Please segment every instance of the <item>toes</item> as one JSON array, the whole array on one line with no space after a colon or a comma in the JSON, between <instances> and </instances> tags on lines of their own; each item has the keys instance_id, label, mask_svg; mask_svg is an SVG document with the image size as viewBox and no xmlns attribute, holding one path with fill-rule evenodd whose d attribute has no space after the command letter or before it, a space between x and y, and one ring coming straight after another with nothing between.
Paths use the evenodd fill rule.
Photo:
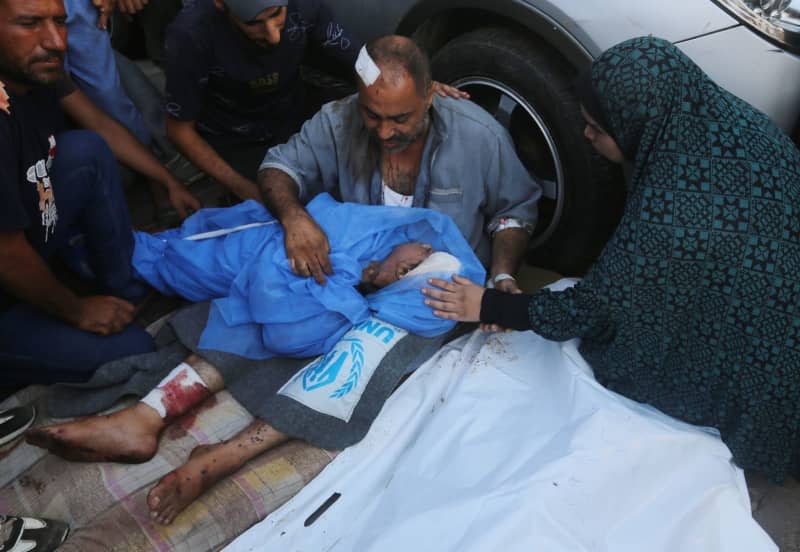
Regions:
<instances>
[{"instance_id":1,"label":"toes","mask_svg":"<svg viewBox=\"0 0 800 552\"><path fill-rule=\"evenodd\" d=\"M158 523L163 525L167 525L171 524L174 520L178 513L174 507L170 507L165 510L157 519Z\"/></svg>"},{"instance_id":2,"label":"toes","mask_svg":"<svg viewBox=\"0 0 800 552\"><path fill-rule=\"evenodd\" d=\"M53 440L50 432L43 428L39 428L35 429L31 429L25 432L25 440L28 444L42 448L48 448Z\"/></svg>"}]
</instances>

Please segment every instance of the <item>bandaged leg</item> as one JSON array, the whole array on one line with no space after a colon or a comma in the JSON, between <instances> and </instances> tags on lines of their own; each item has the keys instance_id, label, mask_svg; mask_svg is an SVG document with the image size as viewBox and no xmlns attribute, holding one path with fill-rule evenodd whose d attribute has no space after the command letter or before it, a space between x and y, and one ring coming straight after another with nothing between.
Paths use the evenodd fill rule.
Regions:
<instances>
[{"instance_id":1,"label":"bandaged leg","mask_svg":"<svg viewBox=\"0 0 800 552\"><path fill-rule=\"evenodd\" d=\"M66 459L77 461L108 461L135 463L147 461L155 454L159 435L171 420L183 414L223 387L223 379L215 369L202 358L193 355L180 365L140 402L109 415L93 416L66 423L30 430L26 434L26 440L30 444L44 448Z\"/></svg>"},{"instance_id":2,"label":"bandaged leg","mask_svg":"<svg viewBox=\"0 0 800 552\"><path fill-rule=\"evenodd\" d=\"M202 401L209 396L211 392L195 369L184 361L175 368L152 390L140 401L155 410L162 419L174 419Z\"/></svg>"}]
</instances>

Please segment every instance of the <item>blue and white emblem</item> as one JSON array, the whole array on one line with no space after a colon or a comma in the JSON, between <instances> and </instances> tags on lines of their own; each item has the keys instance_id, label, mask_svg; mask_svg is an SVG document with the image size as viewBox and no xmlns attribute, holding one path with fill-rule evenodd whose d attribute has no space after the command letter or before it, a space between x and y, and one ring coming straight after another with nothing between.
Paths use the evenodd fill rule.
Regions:
<instances>
[{"instance_id":1,"label":"blue and white emblem","mask_svg":"<svg viewBox=\"0 0 800 552\"><path fill-rule=\"evenodd\" d=\"M348 422L353 411L369 381L382 360L391 348L407 334L405 330L374 318L371 318L349 330L329 353L317 358L298 372L279 392L321 413L336 417Z\"/></svg>"}]
</instances>

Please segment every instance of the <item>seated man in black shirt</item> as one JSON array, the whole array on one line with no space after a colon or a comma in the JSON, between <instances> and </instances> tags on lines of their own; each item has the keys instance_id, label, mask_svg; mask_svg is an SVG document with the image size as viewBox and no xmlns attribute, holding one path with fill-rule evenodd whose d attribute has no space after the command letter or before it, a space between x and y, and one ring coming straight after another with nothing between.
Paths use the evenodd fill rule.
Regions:
<instances>
[{"instance_id":1,"label":"seated man in black shirt","mask_svg":"<svg viewBox=\"0 0 800 552\"><path fill-rule=\"evenodd\" d=\"M166 187L173 205L181 214L200 207L198 201L125 130L97 108L64 77L63 63L66 46L66 15L62 0L0 0L0 199L0 363L4 385L85 380L97 366L112 359L152 350L152 340L143 330L131 324L135 308L130 301L140 299L145 289L132 281L131 257L133 241L125 200L119 181L118 167L107 142L121 161ZM80 297L57 280L47 262L58 255L83 276L91 275L102 294ZM65 131L62 109L79 125L96 131ZM85 240L85 249L80 255L74 244L79 235Z\"/></svg>"}]
</instances>

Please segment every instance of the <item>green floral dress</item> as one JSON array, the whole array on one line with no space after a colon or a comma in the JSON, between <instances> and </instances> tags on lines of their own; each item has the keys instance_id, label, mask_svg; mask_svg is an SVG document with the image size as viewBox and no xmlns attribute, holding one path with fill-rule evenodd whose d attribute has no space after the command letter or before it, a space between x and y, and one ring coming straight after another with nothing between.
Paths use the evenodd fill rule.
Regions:
<instances>
[{"instance_id":1,"label":"green floral dress","mask_svg":"<svg viewBox=\"0 0 800 552\"><path fill-rule=\"evenodd\" d=\"M528 306L531 325L537 333L555 340L582 337L581 350L601 384L690 423L717 427L739 466L759 470L778 481L798 468L800 408L800 156L794 145L766 116L712 82L704 72L669 42L647 36L627 41L607 50L592 66L592 85L614 138L633 167L624 215L610 242L583 281L570 291L535 293Z\"/></svg>"}]
</instances>

